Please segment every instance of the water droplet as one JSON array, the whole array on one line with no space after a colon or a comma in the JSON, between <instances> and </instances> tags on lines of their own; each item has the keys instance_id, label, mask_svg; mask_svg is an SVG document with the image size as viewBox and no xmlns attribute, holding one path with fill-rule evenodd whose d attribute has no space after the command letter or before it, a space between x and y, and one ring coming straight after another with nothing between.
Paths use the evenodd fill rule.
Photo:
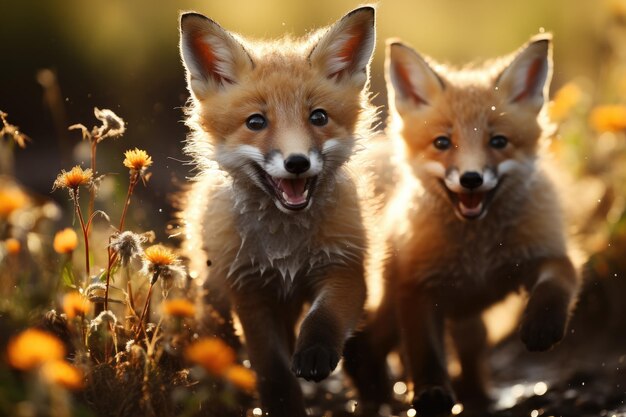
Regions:
<instances>
[{"instance_id":1,"label":"water droplet","mask_svg":"<svg viewBox=\"0 0 626 417\"><path fill-rule=\"evenodd\" d=\"M532 410L530 414L531 417L538 417L539 413L539 411L537 410Z\"/></svg>"},{"instance_id":2,"label":"water droplet","mask_svg":"<svg viewBox=\"0 0 626 417\"><path fill-rule=\"evenodd\" d=\"M496 106L491 106L491 110L494 111L496 110Z\"/></svg>"},{"instance_id":3,"label":"water droplet","mask_svg":"<svg viewBox=\"0 0 626 417\"><path fill-rule=\"evenodd\" d=\"M458 403L452 407L451 412L453 415L457 415L461 413L462 412L464 408L462 404Z\"/></svg>"},{"instance_id":4,"label":"water droplet","mask_svg":"<svg viewBox=\"0 0 626 417\"><path fill-rule=\"evenodd\" d=\"M399 381L394 384L393 389L394 393L398 395L404 395L407 391L407 385L403 382Z\"/></svg>"},{"instance_id":5,"label":"water droplet","mask_svg":"<svg viewBox=\"0 0 626 417\"><path fill-rule=\"evenodd\" d=\"M545 29L544 27L540 27L539 30L540 33L545 33Z\"/></svg>"},{"instance_id":6,"label":"water droplet","mask_svg":"<svg viewBox=\"0 0 626 417\"><path fill-rule=\"evenodd\" d=\"M262 410L259 408L254 408L253 411L253 415L256 416L262 416Z\"/></svg>"},{"instance_id":7,"label":"water droplet","mask_svg":"<svg viewBox=\"0 0 626 417\"><path fill-rule=\"evenodd\" d=\"M407 417L415 417L417 414L416 410L412 408L408 410L407 411Z\"/></svg>"}]
</instances>

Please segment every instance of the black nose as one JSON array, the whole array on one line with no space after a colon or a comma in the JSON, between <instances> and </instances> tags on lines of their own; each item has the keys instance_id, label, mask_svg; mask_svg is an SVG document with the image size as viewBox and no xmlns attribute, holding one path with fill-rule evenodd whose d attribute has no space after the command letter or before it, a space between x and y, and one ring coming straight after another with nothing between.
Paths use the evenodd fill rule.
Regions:
<instances>
[{"instance_id":1,"label":"black nose","mask_svg":"<svg viewBox=\"0 0 626 417\"><path fill-rule=\"evenodd\" d=\"M465 172L460 178L460 182L463 187L469 189L474 189L480 187L483 183L483 179L481 175L477 172L469 171L471 172Z\"/></svg>"},{"instance_id":2,"label":"black nose","mask_svg":"<svg viewBox=\"0 0 626 417\"><path fill-rule=\"evenodd\" d=\"M308 158L304 155L300 154L295 154L289 156L284 162L284 166L286 170L290 173L295 174L301 174L307 171L310 167L310 162Z\"/></svg>"}]
</instances>

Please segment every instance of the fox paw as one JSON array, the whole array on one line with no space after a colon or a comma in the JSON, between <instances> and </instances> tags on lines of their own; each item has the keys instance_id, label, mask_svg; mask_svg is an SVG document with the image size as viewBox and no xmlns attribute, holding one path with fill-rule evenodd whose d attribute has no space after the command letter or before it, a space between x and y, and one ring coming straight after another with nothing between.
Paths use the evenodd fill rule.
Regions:
<instances>
[{"instance_id":1,"label":"fox paw","mask_svg":"<svg viewBox=\"0 0 626 417\"><path fill-rule=\"evenodd\" d=\"M420 416L439 417L449 416L455 403L454 394L448 389L441 386L429 386L420 391L415 397L413 401L413 406Z\"/></svg>"},{"instance_id":2,"label":"fox paw","mask_svg":"<svg viewBox=\"0 0 626 417\"><path fill-rule=\"evenodd\" d=\"M521 339L529 351L546 351L564 338L567 322L567 315L566 311L558 311L535 308L525 312L520 329L520 335Z\"/></svg>"},{"instance_id":3,"label":"fox paw","mask_svg":"<svg viewBox=\"0 0 626 417\"><path fill-rule=\"evenodd\" d=\"M293 358L292 369L297 377L301 377L309 381L319 382L329 376L332 371L336 368L340 357L336 351L328 347L318 344L302 349L294 354Z\"/></svg>"}]
</instances>

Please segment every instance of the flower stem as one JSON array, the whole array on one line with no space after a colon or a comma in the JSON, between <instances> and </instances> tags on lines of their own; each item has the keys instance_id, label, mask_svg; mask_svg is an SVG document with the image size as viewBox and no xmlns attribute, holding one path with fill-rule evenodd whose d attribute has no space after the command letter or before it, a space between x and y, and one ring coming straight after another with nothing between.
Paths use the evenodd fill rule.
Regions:
<instances>
[{"instance_id":1,"label":"flower stem","mask_svg":"<svg viewBox=\"0 0 626 417\"><path fill-rule=\"evenodd\" d=\"M89 244L88 231L85 224L80 207L78 200L78 192L76 189L72 194L75 210L79 219L81 227L83 233L85 248L85 265L87 277L87 280L89 280L90 274L89 251Z\"/></svg>"},{"instance_id":2,"label":"flower stem","mask_svg":"<svg viewBox=\"0 0 626 417\"><path fill-rule=\"evenodd\" d=\"M123 230L128 207L130 204L130 199L136 185L137 185L139 178L139 172L135 172L131 174L129 186L123 210L120 221L119 229L120 234Z\"/></svg>"},{"instance_id":3,"label":"flower stem","mask_svg":"<svg viewBox=\"0 0 626 417\"><path fill-rule=\"evenodd\" d=\"M96 157L97 143L97 139L91 138L91 169L94 175L96 175ZM95 199L96 189L94 184L90 189L90 194L88 210L88 218L92 218L91 217L94 211L95 205Z\"/></svg>"},{"instance_id":4,"label":"flower stem","mask_svg":"<svg viewBox=\"0 0 626 417\"><path fill-rule=\"evenodd\" d=\"M154 285L158 279L159 271L156 271L152 279L143 309L142 313L140 317L137 331L135 335L136 340L139 336L141 331L144 327L144 319L146 315L150 302Z\"/></svg>"}]
</instances>

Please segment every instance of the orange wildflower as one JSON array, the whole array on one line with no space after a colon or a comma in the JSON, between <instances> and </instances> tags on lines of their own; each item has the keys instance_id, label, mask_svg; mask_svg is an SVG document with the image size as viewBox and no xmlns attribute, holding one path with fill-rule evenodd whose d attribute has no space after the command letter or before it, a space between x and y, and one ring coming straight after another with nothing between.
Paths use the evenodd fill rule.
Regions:
<instances>
[{"instance_id":1,"label":"orange wildflower","mask_svg":"<svg viewBox=\"0 0 626 417\"><path fill-rule=\"evenodd\" d=\"M53 190L60 188L65 188L76 191L79 186L86 185L90 185L92 181L93 177L93 173L91 169L87 169L83 170L81 166L76 166L69 171L62 170L58 175L53 185Z\"/></svg>"},{"instance_id":2,"label":"orange wildflower","mask_svg":"<svg viewBox=\"0 0 626 417\"><path fill-rule=\"evenodd\" d=\"M146 151L136 148L133 150L128 150L124 153L125 157L123 163L126 167L130 169L138 172L142 172L146 170L152 164L152 160L150 156L146 152Z\"/></svg>"},{"instance_id":3,"label":"orange wildflower","mask_svg":"<svg viewBox=\"0 0 626 417\"><path fill-rule=\"evenodd\" d=\"M239 365L233 365L226 371L225 378L237 387L245 391L250 392L254 391L256 387L256 377L255 373L251 370L243 366Z\"/></svg>"},{"instance_id":4,"label":"orange wildflower","mask_svg":"<svg viewBox=\"0 0 626 417\"><path fill-rule=\"evenodd\" d=\"M599 106L593 109L590 115L589 122L594 129L600 132L616 132L626 130L626 105L605 105L603 106Z\"/></svg>"},{"instance_id":5,"label":"orange wildflower","mask_svg":"<svg viewBox=\"0 0 626 417\"><path fill-rule=\"evenodd\" d=\"M13 186L7 187L0 187L0 218L5 218L9 216L13 211L20 209L26 205L28 201L28 199L24 192L17 187Z\"/></svg>"},{"instance_id":6,"label":"orange wildflower","mask_svg":"<svg viewBox=\"0 0 626 417\"><path fill-rule=\"evenodd\" d=\"M6 250L9 255L16 255L20 252L21 246L21 245L20 241L14 238L10 238L5 241L5 246Z\"/></svg>"},{"instance_id":7,"label":"orange wildflower","mask_svg":"<svg viewBox=\"0 0 626 417\"><path fill-rule=\"evenodd\" d=\"M70 228L66 228L56 233L53 243L53 247L56 252L60 254L67 254L72 252L76 249L78 242L78 238L75 231Z\"/></svg>"},{"instance_id":8,"label":"orange wildflower","mask_svg":"<svg viewBox=\"0 0 626 417\"><path fill-rule=\"evenodd\" d=\"M234 364L235 358L235 352L226 343L219 339L215 338L204 338L188 346L185 351L185 356L188 360L201 366L209 372L218 376L223 376L228 369Z\"/></svg>"},{"instance_id":9,"label":"orange wildflower","mask_svg":"<svg viewBox=\"0 0 626 417\"><path fill-rule=\"evenodd\" d=\"M151 264L155 266L167 266L172 265L178 262L178 258L177 257L172 250L161 245L153 245L144 250L144 259Z\"/></svg>"},{"instance_id":10,"label":"orange wildflower","mask_svg":"<svg viewBox=\"0 0 626 417\"><path fill-rule=\"evenodd\" d=\"M44 364L41 370L43 377L49 382L71 390L77 390L82 388L83 384L83 374L79 369L62 360L55 360Z\"/></svg>"},{"instance_id":11,"label":"orange wildflower","mask_svg":"<svg viewBox=\"0 0 626 417\"><path fill-rule=\"evenodd\" d=\"M69 319L79 316L83 316L89 312L90 308L89 300L85 297L77 291L68 293L64 296L62 305L64 313L66 314Z\"/></svg>"},{"instance_id":12,"label":"orange wildflower","mask_svg":"<svg viewBox=\"0 0 626 417\"><path fill-rule=\"evenodd\" d=\"M550 103L548 109L551 120L555 122L560 122L566 119L573 109L580 101L582 97L582 92L579 86L572 82L566 84L558 90L554 98Z\"/></svg>"},{"instance_id":13,"label":"orange wildflower","mask_svg":"<svg viewBox=\"0 0 626 417\"><path fill-rule=\"evenodd\" d=\"M9 343L7 349L8 361L12 367L22 370L29 370L47 362L62 359L65 355L65 349L61 341L57 338L48 333L35 329L31 328L24 331L12 339Z\"/></svg>"},{"instance_id":14,"label":"orange wildflower","mask_svg":"<svg viewBox=\"0 0 626 417\"><path fill-rule=\"evenodd\" d=\"M185 299L175 299L173 300L167 300L163 302L163 312L168 315L176 317L193 317L195 314L195 305L189 301Z\"/></svg>"}]
</instances>

